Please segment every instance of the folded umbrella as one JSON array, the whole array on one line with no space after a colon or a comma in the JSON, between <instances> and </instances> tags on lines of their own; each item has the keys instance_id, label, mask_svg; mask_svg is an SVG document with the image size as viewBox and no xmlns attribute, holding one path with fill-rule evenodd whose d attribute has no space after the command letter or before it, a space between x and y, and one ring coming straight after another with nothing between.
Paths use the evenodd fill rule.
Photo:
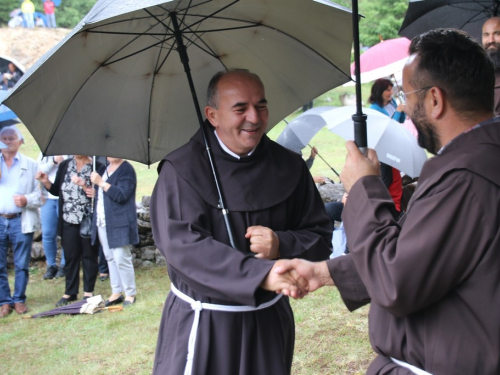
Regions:
<instances>
[{"instance_id":1,"label":"folded umbrella","mask_svg":"<svg viewBox=\"0 0 500 375\"><path fill-rule=\"evenodd\" d=\"M64 314L70 315L89 314L93 314L102 311L106 310L111 311L120 311L122 308L122 306L118 306L104 307L104 301L101 295L97 295L92 297L63 306L54 309L29 316L25 318L36 318L49 317Z\"/></svg>"}]
</instances>

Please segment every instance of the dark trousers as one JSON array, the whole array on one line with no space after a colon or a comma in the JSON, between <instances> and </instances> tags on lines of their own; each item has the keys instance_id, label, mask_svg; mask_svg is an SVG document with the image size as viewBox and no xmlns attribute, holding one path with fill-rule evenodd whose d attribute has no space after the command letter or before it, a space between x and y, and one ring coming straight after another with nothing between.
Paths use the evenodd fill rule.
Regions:
<instances>
[{"instance_id":1,"label":"dark trousers","mask_svg":"<svg viewBox=\"0 0 500 375\"><path fill-rule=\"evenodd\" d=\"M342 219L341 217L344 206L345 205L341 202L330 202L325 204L325 207L326 211L332 222L336 221L341 223Z\"/></svg>"},{"instance_id":2,"label":"dark trousers","mask_svg":"<svg viewBox=\"0 0 500 375\"><path fill-rule=\"evenodd\" d=\"M91 246L91 238L82 238L80 235L80 225L67 223L63 220L61 240L66 262L65 268L66 278L66 289L65 294L70 295L74 295L78 294L79 288L79 277L80 261L82 261L83 269L83 276L84 292L93 293L98 272L98 246Z\"/></svg>"}]
</instances>

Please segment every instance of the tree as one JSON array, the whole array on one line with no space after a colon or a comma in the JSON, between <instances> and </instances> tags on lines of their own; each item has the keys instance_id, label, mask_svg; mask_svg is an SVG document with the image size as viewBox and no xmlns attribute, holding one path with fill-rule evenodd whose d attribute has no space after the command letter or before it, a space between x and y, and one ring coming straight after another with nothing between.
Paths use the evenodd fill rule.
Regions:
<instances>
[{"instance_id":1,"label":"tree","mask_svg":"<svg viewBox=\"0 0 500 375\"><path fill-rule=\"evenodd\" d=\"M399 37L398 32L404 18L405 13L408 7L408 0L360 0L359 9L360 13L365 17L360 20L360 41L362 45L371 46L379 42L381 37L383 40L395 38Z\"/></svg>"},{"instance_id":2,"label":"tree","mask_svg":"<svg viewBox=\"0 0 500 375\"><path fill-rule=\"evenodd\" d=\"M86 14L87 14L97 1L98 0L62 0L61 5L57 8L56 13L58 27L68 28L71 29L75 27Z\"/></svg>"},{"instance_id":3,"label":"tree","mask_svg":"<svg viewBox=\"0 0 500 375\"><path fill-rule=\"evenodd\" d=\"M7 25L10 18L9 14L16 8L20 8L20 4L21 4L20 0L3 0L1 1L0 2L0 25Z\"/></svg>"}]
</instances>

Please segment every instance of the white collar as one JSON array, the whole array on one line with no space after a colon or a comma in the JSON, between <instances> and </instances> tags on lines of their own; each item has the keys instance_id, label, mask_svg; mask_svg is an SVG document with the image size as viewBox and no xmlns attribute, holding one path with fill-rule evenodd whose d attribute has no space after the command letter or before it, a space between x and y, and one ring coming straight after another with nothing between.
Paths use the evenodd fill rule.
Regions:
<instances>
[{"instance_id":1,"label":"white collar","mask_svg":"<svg viewBox=\"0 0 500 375\"><path fill-rule=\"evenodd\" d=\"M219 137L215 129L214 128L214 133L220 145L225 152L239 160L241 157L229 149L222 141ZM256 147L250 151L247 155L248 156L249 156L255 151Z\"/></svg>"}]
</instances>

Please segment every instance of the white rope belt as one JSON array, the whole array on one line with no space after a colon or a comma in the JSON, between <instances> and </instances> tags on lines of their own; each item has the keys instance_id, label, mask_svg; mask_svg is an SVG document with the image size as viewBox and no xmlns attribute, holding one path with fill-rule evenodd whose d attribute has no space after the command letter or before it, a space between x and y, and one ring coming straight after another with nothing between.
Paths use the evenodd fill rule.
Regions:
<instances>
[{"instance_id":1,"label":"white rope belt","mask_svg":"<svg viewBox=\"0 0 500 375\"><path fill-rule=\"evenodd\" d=\"M186 365L184 375L190 375L192 371L196 339L199 322L200 314L203 309L210 310L230 312L247 312L259 310L267 308L275 304L283 295L280 294L270 301L262 304L256 307L250 306L241 306L223 305L207 303L203 303L195 300L180 291L171 283L171 291L178 297L191 305L192 310L194 310L195 314L188 342L188 352Z\"/></svg>"},{"instance_id":2,"label":"white rope belt","mask_svg":"<svg viewBox=\"0 0 500 375\"><path fill-rule=\"evenodd\" d=\"M401 361L391 357L391 360L398 365L406 368L413 372L414 374L421 375L432 375L432 374L421 369L406 362Z\"/></svg>"}]
</instances>

